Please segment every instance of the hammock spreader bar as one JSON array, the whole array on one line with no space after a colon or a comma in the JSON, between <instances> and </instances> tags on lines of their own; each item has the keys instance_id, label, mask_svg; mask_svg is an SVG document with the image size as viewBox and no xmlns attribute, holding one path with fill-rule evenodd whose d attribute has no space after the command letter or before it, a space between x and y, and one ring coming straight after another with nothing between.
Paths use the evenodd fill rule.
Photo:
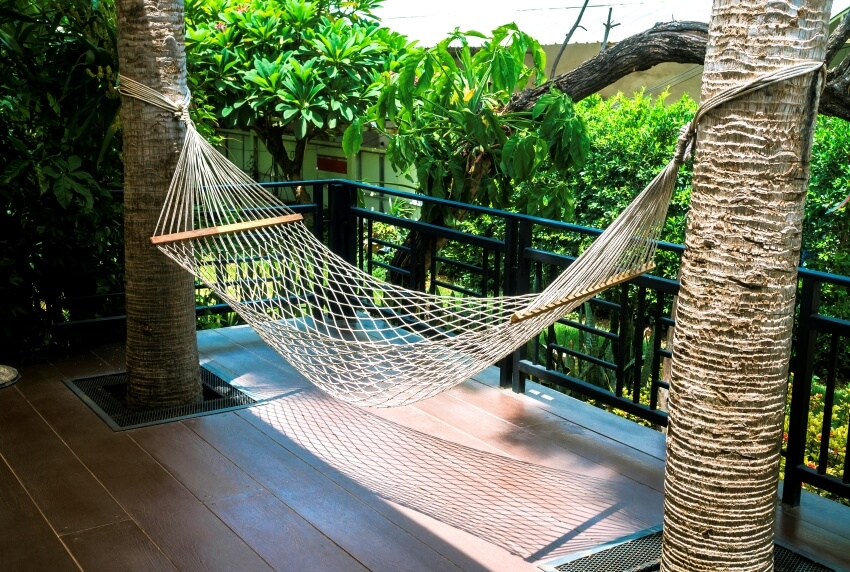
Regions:
<instances>
[{"instance_id":1,"label":"hammock spreader bar","mask_svg":"<svg viewBox=\"0 0 850 572\"><path fill-rule=\"evenodd\" d=\"M206 228L161 235L152 236L150 240L152 244L157 245L188 239L220 235L291 223L303 220L302 214L292 214L283 216L248 221L226 225L216 226Z\"/></svg>"},{"instance_id":2,"label":"hammock spreader bar","mask_svg":"<svg viewBox=\"0 0 850 572\"><path fill-rule=\"evenodd\" d=\"M587 299L612 287L638 277L645 273L649 272L655 268L655 263L650 263L612 276L611 277L584 290L572 293L558 301L552 302L538 308L516 312L510 316L511 323L518 323L551 311L560 307L568 306L577 301Z\"/></svg>"}]
</instances>

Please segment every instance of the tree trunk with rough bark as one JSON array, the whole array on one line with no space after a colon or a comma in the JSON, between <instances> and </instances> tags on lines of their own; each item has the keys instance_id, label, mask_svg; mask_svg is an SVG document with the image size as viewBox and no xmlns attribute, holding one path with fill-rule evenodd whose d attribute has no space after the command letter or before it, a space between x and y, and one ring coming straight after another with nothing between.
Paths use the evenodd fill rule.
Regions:
<instances>
[{"instance_id":1,"label":"tree trunk with rough bark","mask_svg":"<svg viewBox=\"0 0 850 572\"><path fill-rule=\"evenodd\" d=\"M820 83L810 75L783 82L736 100L708 114L699 125L690 214L682 266L674 345L666 471L662 570L692 572L726 570L771 571L779 458L804 204ZM715 0L709 31L702 100L755 77L801 60L823 60L826 50L831 0Z\"/></svg>"},{"instance_id":2,"label":"tree trunk with rough bark","mask_svg":"<svg viewBox=\"0 0 850 572\"><path fill-rule=\"evenodd\" d=\"M124 134L125 243L127 339L128 406L134 409L150 409L197 402L201 399L198 352L196 343L194 282L192 276L166 258L150 242L183 141L185 127L170 113L130 97L123 97L121 118ZM175 101L182 101L186 93L183 5L182 0L118 0L118 49L121 73L154 89Z\"/></svg>"}]
</instances>

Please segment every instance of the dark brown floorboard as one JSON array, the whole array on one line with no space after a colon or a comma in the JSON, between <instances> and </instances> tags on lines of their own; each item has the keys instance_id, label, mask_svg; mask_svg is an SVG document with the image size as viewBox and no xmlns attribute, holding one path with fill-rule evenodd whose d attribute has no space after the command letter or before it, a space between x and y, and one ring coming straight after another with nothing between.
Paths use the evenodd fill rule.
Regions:
<instances>
[{"instance_id":1,"label":"dark brown floorboard","mask_svg":"<svg viewBox=\"0 0 850 572\"><path fill-rule=\"evenodd\" d=\"M68 535L62 538L85 572L161 572L176 571L175 567L167 558L139 528L133 521L127 521Z\"/></svg>"},{"instance_id":2,"label":"dark brown floorboard","mask_svg":"<svg viewBox=\"0 0 850 572\"><path fill-rule=\"evenodd\" d=\"M362 566L249 476L182 423L172 423L133 431L132 436L145 450L164 466L196 496L204 501L210 509L277 570L366 570Z\"/></svg>"},{"instance_id":3,"label":"dark brown floorboard","mask_svg":"<svg viewBox=\"0 0 850 572\"><path fill-rule=\"evenodd\" d=\"M129 432L130 436L199 499L206 503L211 501L249 492L257 492L261 490L260 486L240 469L184 425L178 422L150 427Z\"/></svg>"},{"instance_id":4,"label":"dark brown floorboard","mask_svg":"<svg viewBox=\"0 0 850 572\"><path fill-rule=\"evenodd\" d=\"M781 504L777 510L776 532L778 538L788 543L801 553L850 570L850 508L803 490L800 506L791 508Z\"/></svg>"},{"instance_id":5,"label":"dark brown floorboard","mask_svg":"<svg viewBox=\"0 0 850 572\"><path fill-rule=\"evenodd\" d=\"M368 568L375 571L416 570L430 572L459 569L442 555L368 506L286 449L275 443L237 415L232 413L187 420L187 425L249 474L277 497Z\"/></svg>"},{"instance_id":6,"label":"dark brown floorboard","mask_svg":"<svg viewBox=\"0 0 850 572\"><path fill-rule=\"evenodd\" d=\"M341 548L332 542L314 527L268 491L263 491L217 500L211 503L211 508L235 531L240 535L277 570L283 571L292 570L308 572L366 572L366 568Z\"/></svg>"},{"instance_id":7,"label":"dark brown floorboard","mask_svg":"<svg viewBox=\"0 0 850 572\"><path fill-rule=\"evenodd\" d=\"M315 424L306 418L294 437L261 411L247 410L114 434L61 383L62 379L99 375L124 368L123 345L113 344L68 355L57 363L22 367L23 381L0 392L0 572L24 570L104 570L242 570L352 571L533 571L534 565L512 554L477 528L465 532L457 524L397 499L362 475L371 475L368 455L361 471L352 473L325 455L324 439L315 450L292 439L310 439ZM486 385L467 382L449 393L414 406L378 414L415 429L492 452L504 452L525 461L613 479L601 498L623 499L618 506L636 521L660 521L663 439L645 432L633 439L631 424L586 406L515 396ZM246 327L199 333L202 359L266 397L311 386ZM805 554L850 569L850 509L805 493L801 508L778 508L777 535ZM617 529L611 521L604 530L582 524L564 547L583 546ZM362 429L377 439L375 424L339 427L338 431ZM572 510L567 494L551 500ZM522 530L527 523L521 517L511 530ZM362 450L375 442L364 438ZM448 478L440 469L434 478Z\"/></svg>"},{"instance_id":8,"label":"dark brown floorboard","mask_svg":"<svg viewBox=\"0 0 850 572\"><path fill-rule=\"evenodd\" d=\"M51 572L78 571L77 566L4 460L0 457L0 569L18 572L38 571ZM11 388L0 390L0 394L11 391Z\"/></svg>"},{"instance_id":9,"label":"dark brown floorboard","mask_svg":"<svg viewBox=\"0 0 850 572\"><path fill-rule=\"evenodd\" d=\"M105 525L129 519L126 514L95 479L14 387L0 392L0 410L4 418L4 428L0 432L0 452L14 468L18 477L57 533L63 534Z\"/></svg>"},{"instance_id":10,"label":"dark brown floorboard","mask_svg":"<svg viewBox=\"0 0 850 572\"><path fill-rule=\"evenodd\" d=\"M98 418L67 387L43 384L28 385L25 378L18 385L27 398L126 511L181 571L270 570L269 566L217 517L124 433L115 433Z\"/></svg>"}]
</instances>

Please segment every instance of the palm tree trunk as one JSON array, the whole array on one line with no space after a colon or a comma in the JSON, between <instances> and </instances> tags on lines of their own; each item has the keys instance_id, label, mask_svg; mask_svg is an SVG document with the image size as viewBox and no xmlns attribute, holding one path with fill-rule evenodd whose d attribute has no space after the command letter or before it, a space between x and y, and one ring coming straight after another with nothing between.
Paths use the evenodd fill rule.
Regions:
<instances>
[{"instance_id":1,"label":"palm tree trunk","mask_svg":"<svg viewBox=\"0 0 850 572\"><path fill-rule=\"evenodd\" d=\"M135 409L149 409L196 402L201 399L198 352L195 335L194 286L192 277L154 248L149 241L159 215L184 136L184 126L169 113L132 98L123 97L121 116L124 133L125 244L127 335L128 406ZM143 83L177 101L183 100L186 91L183 8L182 0L118 0L119 58L122 74Z\"/></svg>"},{"instance_id":2,"label":"palm tree trunk","mask_svg":"<svg viewBox=\"0 0 850 572\"><path fill-rule=\"evenodd\" d=\"M803 76L745 96L709 113L699 126L690 217L682 266L674 342L666 471L662 571L773 570L772 548L780 446L805 193L808 185L811 148L819 90L812 76ZM703 101L733 85L804 59L824 59L831 0L714 0L702 95Z\"/></svg>"}]
</instances>

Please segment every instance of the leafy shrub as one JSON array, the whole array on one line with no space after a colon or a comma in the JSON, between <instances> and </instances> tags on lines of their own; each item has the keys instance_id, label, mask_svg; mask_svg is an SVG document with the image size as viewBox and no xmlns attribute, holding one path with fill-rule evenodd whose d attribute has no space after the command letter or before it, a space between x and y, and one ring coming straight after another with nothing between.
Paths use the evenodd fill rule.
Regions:
<instances>
[{"instance_id":1,"label":"leafy shrub","mask_svg":"<svg viewBox=\"0 0 850 572\"><path fill-rule=\"evenodd\" d=\"M597 95L589 97L576 104L576 111L586 124L591 143L586 162L581 170L567 174L562 183L572 190L572 222L585 226L606 228L647 184L659 173L672 157L680 128L690 120L696 109L696 103L686 96L670 105L665 103L666 93L654 98L639 91L631 97L620 94L606 100ZM685 220L690 196L691 165L687 164L682 167L662 236L662 240L681 244L684 239ZM575 251L576 247L587 240L574 237L564 237L559 233L541 229L536 236L536 246L558 252ZM678 256L662 252L659 256L659 273L667 277L675 278L678 268Z\"/></svg>"},{"instance_id":2,"label":"leafy shrub","mask_svg":"<svg viewBox=\"0 0 850 572\"><path fill-rule=\"evenodd\" d=\"M839 118L818 116L812 155L810 186L807 199L803 230L803 265L813 269L837 274L850 275L850 208L846 207L837 211L833 210L850 192L850 123Z\"/></svg>"},{"instance_id":3,"label":"leafy shrub","mask_svg":"<svg viewBox=\"0 0 850 572\"><path fill-rule=\"evenodd\" d=\"M122 291L122 284L120 206L105 189L119 184L120 166L119 147L112 135L116 132L119 100L113 87L117 66L112 2L100 2L95 8L90 0L31 2L24 0L0 0L0 149L0 298L0 330L2 337L0 357L22 358L25 351L37 351L50 341L50 324L70 318L78 310L66 304L69 298Z\"/></svg>"}]
</instances>

